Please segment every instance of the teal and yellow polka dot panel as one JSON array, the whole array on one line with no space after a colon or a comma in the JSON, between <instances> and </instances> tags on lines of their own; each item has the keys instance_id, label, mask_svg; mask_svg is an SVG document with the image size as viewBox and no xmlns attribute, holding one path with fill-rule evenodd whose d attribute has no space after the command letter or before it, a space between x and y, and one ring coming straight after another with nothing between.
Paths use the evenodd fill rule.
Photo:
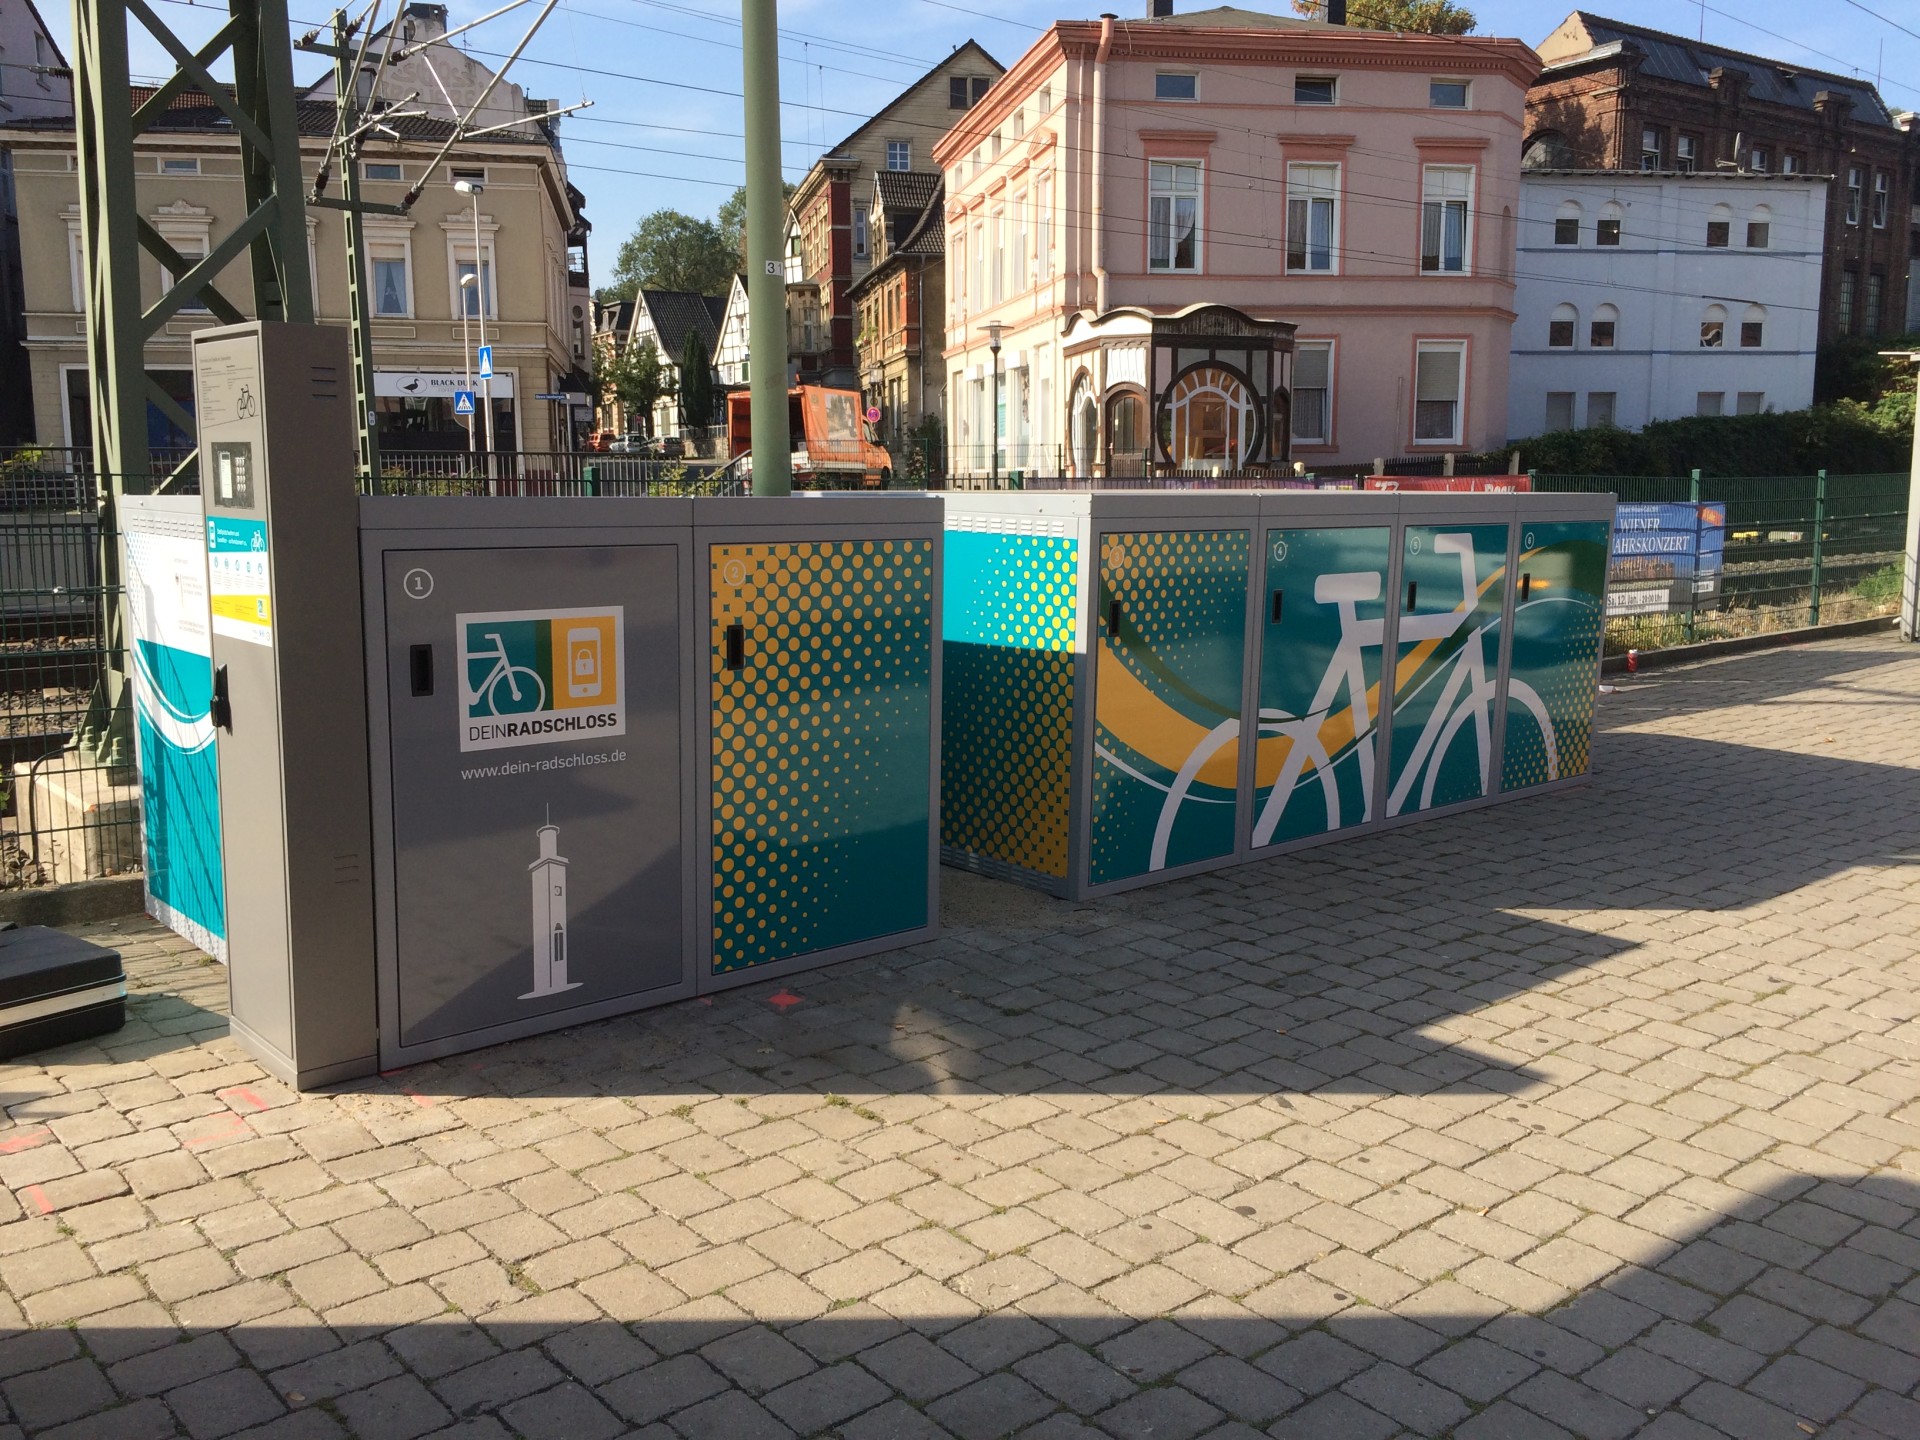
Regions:
<instances>
[{"instance_id":1,"label":"teal and yellow polka dot panel","mask_svg":"<svg viewBox=\"0 0 1920 1440\"><path fill-rule=\"evenodd\" d=\"M710 550L711 624L709 651L712 720L712 898L715 974L739 970L922 927L928 923L933 649L933 542L904 540L716 544ZM739 668L728 667L730 627L741 627L733 647Z\"/></svg>"},{"instance_id":2,"label":"teal and yellow polka dot panel","mask_svg":"<svg viewBox=\"0 0 1920 1440\"><path fill-rule=\"evenodd\" d=\"M1102 537L1099 597L1094 619L1099 637L1089 882L1096 885L1229 854L1235 847L1250 534L1244 529L1113 533Z\"/></svg>"},{"instance_id":3,"label":"teal and yellow polka dot panel","mask_svg":"<svg viewBox=\"0 0 1920 1440\"><path fill-rule=\"evenodd\" d=\"M1523 524L1515 584L1525 584L1525 598L1515 597L1511 664L1501 771L1501 789L1516 790L1587 773L1604 614L1604 590L1610 540L1609 526L1601 522Z\"/></svg>"},{"instance_id":4,"label":"teal and yellow polka dot panel","mask_svg":"<svg viewBox=\"0 0 1920 1440\"><path fill-rule=\"evenodd\" d=\"M944 847L1058 878L1067 875L1079 565L1079 544L1071 537L948 531L944 558L941 840Z\"/></svg>"}]
</instances>

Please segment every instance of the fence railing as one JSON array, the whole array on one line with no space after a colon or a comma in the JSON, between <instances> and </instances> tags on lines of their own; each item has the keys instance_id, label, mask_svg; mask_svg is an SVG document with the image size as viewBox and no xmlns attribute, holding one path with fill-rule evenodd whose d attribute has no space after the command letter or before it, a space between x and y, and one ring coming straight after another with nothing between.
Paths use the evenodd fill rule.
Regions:
<instances>
[{"instance_id":1,"label":"fence railing","mask_svg":"<svg viewBox=\"0 0 1920 1440\"><path fill-rule=\"evenodd\" d=\"M1678 614L1613 618L1608 625L1610 649L1653 648L1696 639L1720 638L1887 615L1897 609L1911 479L1906 473L1727 478L1703 478L1697 472L1685 477L1533 475L1536 490L1585 493L1612 492L1624 502L1720 502L1727 508L1721 593L1711 605Z\"/></svg>"}]
</instances>

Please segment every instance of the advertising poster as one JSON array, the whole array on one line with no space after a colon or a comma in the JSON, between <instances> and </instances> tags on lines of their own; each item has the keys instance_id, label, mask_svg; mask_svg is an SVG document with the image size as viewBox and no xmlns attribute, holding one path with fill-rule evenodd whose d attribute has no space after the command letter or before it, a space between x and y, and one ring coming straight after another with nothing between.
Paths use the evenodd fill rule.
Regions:
<instances>
[{"instance_id":1,"label":"advertising poster","mask_svg":"<svg viewBox=\"0 0 1920 1440\"><path fill-rule=\"evenodd\" d=\"M1611 549L1606 612L1609 617L1717 608L1721 601L1727 509L1723 502L1628 503L1618 505Z\"/></svg>"},{"instance_id":2,"label":"advertising poster","mask_svg":"<svg viewBox=\"0 0 1920 1440\"><path fill-rule=\"evenodd\" d=\"M219 960L226 961L225 907L221 859L217 761L210 710L212 673L209 602L200 499L189 496L127 496L122 511L132 688L139 773L147 913Z\"/></svg>"}]
</instances>

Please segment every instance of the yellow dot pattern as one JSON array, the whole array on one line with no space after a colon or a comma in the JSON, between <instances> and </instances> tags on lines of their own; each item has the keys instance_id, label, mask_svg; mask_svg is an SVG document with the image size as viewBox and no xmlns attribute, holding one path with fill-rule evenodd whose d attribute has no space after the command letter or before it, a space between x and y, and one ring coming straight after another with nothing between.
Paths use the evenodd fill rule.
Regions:
<instances>
[{"instance_id":1,"label":"yellow dot pattern","mask_svg":"<svg viewBox=\"0 0 1920 1440\"><path fill-rule=\"evenodd\" d=\"M716 974L922 927L928 920L932 684L933 542L904 540L719 544L711 547L712 901ZM727 668L727 631L737 623L743 631L742 668Z\"/></svg>"},{"instance_id":2,"label":"yellow dot pattern","mask_svg":"<svg viewBox=\"0 0 1920 1440\"><path fill-rule=\"evenodd\" d=\"M1125 762L1095 761L1089 882L1095 885L1148 871L1153 833L1166 793L1194 739L1241 712L1250 536L1246 529L1110 533L1102 538L1100 604L1101 666L1123 665L1159 703L1149 717L1116 709L1118 688L1102 682L1096 694L1096 743ZM1230 741L1187 792L1164 862L1170 867L1233 852L1238 744ZM1109 634L1110 605L1121 602L1120 634ZM1212 774L1227 777L1222 785L1207 783Z\"/></svg>"},{"instance_id":3,"label":"yellow dot pattern","mask_svg":"<svg viewBox=\"0 0 1920 1440\"><path fill-rule=\"evenodd\" d=\"M958 859L987 858L1061 880L1067 873L1079 572L1077 540L1069 538L954 531L946 536L942 724L942 845Z\"/></svg>"},{"instance_id":4,"label":"yellow dot pattern","mask_svg":"<svg viewBox=\"0 0 1920 1440\"><path fill-rule=\"evenodd\" d=\"M1512 677L1534 688L1552 721L1558 750L1558 779L1584 775L1589 769L1591 734L1596 701L1596 664L1604 622L1603 589L1609 531L1605 525L1528 525L1534 548L1523 547L1515 573L1532 575L1531 602L1515 608ZM1502 759L1501 789L1515 791L1552 780L1537 722L1527 707L1509 699Z\"/></svg>"}]
</instances>

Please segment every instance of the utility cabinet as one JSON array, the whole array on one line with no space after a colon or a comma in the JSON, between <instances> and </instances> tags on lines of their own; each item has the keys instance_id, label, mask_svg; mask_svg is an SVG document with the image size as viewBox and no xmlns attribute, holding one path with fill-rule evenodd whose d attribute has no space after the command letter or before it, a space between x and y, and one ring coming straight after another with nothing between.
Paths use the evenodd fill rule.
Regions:
<instances>
[{"instance_id":1,"label":"utility cabinet","mask_svg":"<svg viewBox=\"0 0 1920 1440\"><path fill-rule=\"evenodd\" d=\"M1612 497L1525 495L1438 496L1280 490L947 495L946 703L942 769L942 855L951 862L1073 897L1125 888L1576 778L1585 772L1598 663Z\"/></svg>"}]
</instances>

